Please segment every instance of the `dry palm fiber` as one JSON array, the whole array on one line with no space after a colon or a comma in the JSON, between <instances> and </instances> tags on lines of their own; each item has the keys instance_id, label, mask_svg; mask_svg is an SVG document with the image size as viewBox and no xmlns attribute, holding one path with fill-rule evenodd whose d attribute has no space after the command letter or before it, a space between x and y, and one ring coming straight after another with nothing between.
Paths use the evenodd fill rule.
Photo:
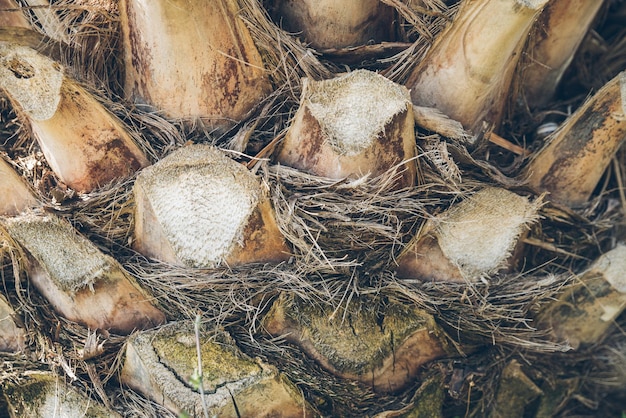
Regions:
<instances>
[{"instance_id":1,"label":"dry palm fiber","mask_svg":"<svg viewBox=\"0 0 626 418\"><path fill-rule=\"evenodd\" d=\"M315 80L329 78L333 72L338 72L336 66L322 54L320 58L316 50L307 47L298 39L282 29L271 19L258 0L240 0L242 7L242 16L248 23L253 36L264 57L264 61L276 86L288 83L295 90L299 84L299 78L305 76ZM391 57L381 58L372 62L365 53L360 60L358 48L353 54L352 61L359 62L359 68L368 68L368 62L372 69L385 67L384 75L396 82L402 82L412 67L421 59L436 36L443 28L445 24L456 11L456 7L449 8L442 0L425 0L415 7L396 0L388 0L382 2L396 9L401 25L407 25L401 31L403 40L406 44L405 50ZM271 8L270 2L263 2L266 7Z\"/></svg>"},{"instance_id":2,"label":"dry palm fiber","mask_svg":"<svg viewBox=\"0 0 626 418\"><path fill-rule=\"evenodd\" d=\"M179 298L178 314L188 315L192 314L183 308L190 310L197 306L209 313L220 317L220 312L229 313L229 321L247 311L252 317L258 314L257 302L253 300L255 295L270 295L269 289L285 289L307 294L312 293L310 287L310 277L303 282L294 280L294 276L288 276L283 283L279 283L282 287L276 286L276 282L267 281L267 276L276 277L276 272L268 272L264 274L258 271L258 266L251 268L249 272L241 271L228 271L233 276L228 280L219 279L224 282L223 287L217 286L218 282L201 276L198 272L192 270L167 277L168 266L158 266L151 263L146 264L155 271L153 281L158 281L161 291L160 296L169 295L172 299ZM483 320L491 315L488 307L471 316L457 306L458 313L454 313L454 308L442 311L451 317L448 321L454 324L460 318L479 318ZM333 282L326 276L324 281L318 284L328 286L329 282L337 288L334 293L337 297L345 295L346 276L337 276ZM510 333L509 338L516 344L520 342L516 339L525 337L523 331L521 337L507 327L502 327L497 321L492 323L499 333ZM484 326L478 325L482 330L478 332L482 341L490 341L492 337ZM506 293L494 291L493 295L498 297L503 304L511 297ZM459 287L451 299L456 302L460 300L459 305L463 306L461 288ZM448 299L442 297L441 293L434 292L433 300L451 303ZM176 292L171 291L177 281L185 297L179 297ZM497 318L501 318L503 314L503 306L498 309L494 309ZM256 276L265 276L258 279L241 279L249 276L251 272ZM228 301L224 302L223 293L234 295ZM217 289L216 293L212 296L207 295L208 289ZM138 266L139 264L132 260L127 261L128 266ZM149 284L149 279L141 275L144 284ZM502 341L502 334L496 336L496 341ZM216 275L217 271L211 271L207 276ZM511 280L510 285L514 287L517 282ZM469 329L470 336L476 330ZM355 282L363 283L368 281L355 280ZM121 248L124 241L120 238ZM96 235L92 229L92 237ZM202 298L209 299L206 303ZM495 290L501 290L495 285ZM533 333L529 330L527 336ZM95 221L96 226L101 222ZM415 288L410 290L415 293ZM249 297L248 292L253 293ZM172 302L170 306L176 305ZM168 300L164 299L167 305ZM372 397L372 402L376 402Z\"/></svg>"},{"instance_id":3,"label":"dry palm fiber","mask_svg":"<svg viewBox=\"0 0 626 418\"><path fill-rule=\"evenodd\" d=\"M447 379L460 374L461 388L445 398L447 415L465 416L467 403L472 416L486 416L497 387L500 370L511 356L542 371L529 377L555 381L552 375L583 378L584 384L567 407L560 411L561 416L600 414L598 406L618 416L624 406L616 403L624 395L598 384L620 379L611 369L623 353L623 332L615 330L600 346L583 353L546 353L543 337L527 326L530 311L572 280L566 272L580 272L600 253L612 247L612 241L623 237L620 225L623 205L618 188L623 175L624 153L619 152L589 204L577 212L548 205L541 210L542 221L534 226L525 247L526 263L519 267L527 276L518 280L515 274L492 278L465 291L465 287L402 282L383 271L393 262L392 256L408 238L395 231L418 230L419 224L483 183L499 184L492 172L452 154L462 171L462 183L457 186L445 183L438 174L433 174L434 162L422 159L422 186L431 200L401 199L392 212L371 178L366 188L288 173L282 168L270 167L267 177L277 199L293 214L285 223L297 237L293 262L282 266L280 271L251 266L247 269L198 271L181 270L135 258L128 244L131 202L126 193L132 182L113 184L94 193L51 204L50 186L41 181L42 166L31 168L26 158L35 149L15 148L13 139L2 146L26 173L30 173L29 183L41 185L51 209L60 213L129 268L136 267L138 279L170 304L169 317L191 317L197 306L231 329L237 328L238 341L248 352L268 358L285 369L312 397L324 400L329 415L361 415L409 404L413 389L393 397L377 398L365 389L355 387L312 368L309 360L297 350L256 334L253 325L273 295L271 287L309 297L316 303L329 303L340 312L350 309L349 297L355 292L379 292L380 287L395 290L395 296L410 300L437 314L451 331L453 339L486 344L488 348L462 359L439 362ZM3 356L3 366L26 372L26 368L55 368L65 375L76 374L79 387L97 387L87 370L95 366L114 408L131 416L165 416L162 410L107 377L117 369L116 356L124 340L110 335L103 355L88 361L75 358L76 348L84 346L88 331L54 316L36 292L29 291L22 275L17 293L12 296L13 306L20 306L19 294L25 302L19 310L32 337L30 347L43 363ZM584 67L569 84L599 83L593 77L619 64L624 50L618 35L600 31L590 35L574 68ZM152 114L140 115L111 94L104 92L126 116L125 121L142 133L142 143L154 147L153 162L184 141L179 127ZM283 80L277 100L268 106L271 117L266 116L250 131L254 147L260 147L279 134L297 97ZM297 63L316 54L301 48L302 55L280 58L288 49L284 47L275 62L285 64L275 71L291 74L291 87L297 89L302 72ZM472 154L477 163L510 162L510 155L490 146L489 152ZM345 260L336 257L347 253L341 235L347 233L355 251ZM11 265L6 262L5 287L15 288ZM3 126L3 139L12 136L14 129ZM201 132L190 139L211 142ZM523 145L523 131L511 136ZM372 216L361 214L360 208L374 211ZM456 143L441 141L451 151ZM507 312L507 300L511 300L513 309ZM559 103L558 110L566 110L567 104ZM428 45L427 36L416 40ZM624 329L624 315L617 322ZM599 55L610 58L611 67ZM587 95L587 89L579 89L578 94ZM62 358L70 367L65 372ZM444 18L422 14L429 19ZM220 143L233 138L227 134ZM215 285L216 293L206 292ZM318 68L333 68L327 63ZM313 192L310 200L303 194ZM412 197L409 192L397 196ZM503 345L491 345L494 340Z\"/></svg>"},{"instance_id":4,"label":"dry palm fiber","mask_svg":"<svg viewBox=\"0 0 626 418\"><path fill-rule=\"evenodd\" d=\"M188 316L194 313L183 308L200 307L209 317L224 318L223 324L227 325L246 312L247 320L239 321L242 335L239 341L250 341L250 320L254 320L260 313L260 309L269 303L270 289L287 291L310 298L312 303L329 303L329 295L339 314L350 307L349 300L352 292L377 292L378 285L356 278L349 280L343 275L330 276L324 274L316 284L309 275L304 281L297 276L282 274L282 281L276 280L277 270L265 272L253 267L247 272L241 270L225 271L206 271L201 274L196 270L173 270L168 266L144 263L144 271L138 271L138 279L162 297L167 294L166 304L173 308L171 316ZM462 285L442 286L391 281L390 288L396 290L398 285L410 301L417 301L434 313L451 329L460 333L452 336L462 342L468 341L490 345L495 342L511 350L516 350L523 347L532 351L557 350L563 347L548 343L529 326L527 314L532 307L549 297L564 284L554 276L536 280L509 276L469 292ZM386 401L363 392L350 389L355 394L354 398L346 398L344 382L338 382L323 372L319 378L310 378L305 385L314 393L318 382L327 382L322 386L328 391L314 396L333 399L353 399L347 403L352 411L361 410L365 411L388 402L396 404L399 398L390 398ZM293 360L299 366L283 364L285 358L303 356L292 349L271 355L273 343L262 336L255 336L257 342L249 343L270 360L287 370L293 367L291 378L295 381L303 381L302 370L307 370L308 376L316 376L298 362L307 363L305 359ZM128 260L127 267L141 265L135 261ZM221 292L229 293L229 298L226 302ZM265 298L262 303L257 303L262 294ZM209 289L213 289L217 292L210 295ZM268 277L274 277L274 281L268 281Z\"/></svg>"},{"instance_id":5,"label":"dry palm fiber","mask_svg":"<svg viewBox=\"0 0 626 418\"><path fill-rule=\"evenodd\" d=\"M103 387L116 371L118 353L125 339L111 334L92 331L58 316L47 301L30 286L23 273L25 256L14 242L8 236L2 236L2 273L3 283L12 305L20 311L24 327L27 333L28 346L22 360L14 362L15 372L5 377L19 381L19 372L26 373L30 370L50 370L64 376L67 382L96 393L95 397L108 404L108 397ZM36 366L31 364L29 369L25 369L32 361L37 361ZM20 370L21 364L25 364L24 368Z\"/></svg>"},{"instance_id":6,"label":"dry palm fiber","mask_svg":"<svg viewBox=\"0 0 626 418\"><path fill-rule=\"evenodd\" d=\"M309 274L303 277L288 271L296 266L285 266L286 271L281 279L276 279L278 272L269 270L265 273L256 266L241 270L205 271L203 276L196 270L172 270L171 266L160 265L144 262L144 271L137 271L138 279L161 297L168 295L169 299L164 299L164 304L171 307L170 317L189 317L197 307L226 324L245 317L254 319L259 313L259 296L265 296L268 303L269 290L284 290L312 297L320 303L328 303L333 300L334 306L344 307L348 302L340 302L345 298L349 298L354 286L358 291L376 290L377 286L368 279L355 278L352 282L344 275L338 274L334 276ZM520 345L525 338L532 336L532 330L523 330L523 316L509 320L513 325L506 327L499 321L512 314L504 312L504 307L482 301L472 305L469 312L478 308L478 312L468 315L462 295L462 287L458 286L448 300L444 296L450 289L436 290L429 296L434 307L441 300L445 306L452 302L451 308L444 310L430 307L431 311L448 315L447 323L458 324L459 318L479 318L490 323L486 318L493 314L491 321L492 329L478 322L480 330L468 327L468 334L481 342L506 341L512 346ZM109 217L99 221L96 214L89 214L92 218L92 224L105 226L100 230L85 223L84 227L95 241L107 242L106 225L115 224L116 205L108 206L105 195L92 209L110 208L102 213ZM511 290L525 282L510 280L508 284L510 290L488 293L503 305L516 292L530 296L532 302L538 295L520 290ZM459 191L449 192L440 181L433 186L433 209L442 204L442 197L451 201ZM312 190L337 187L341 190L342 185L316 178L304 176ZM129 253L124 232L112 234L117 237L115 249L121 256L125 247ZM309 219L315 219L318 226L329 223L327 216L332 220L336 215L331 210L330 215L321 211L315 218L309 213ZM123 260L128 268L142 266L137 261L129 258ZM418 291L422 286L415 288L408 287L417 300L426 299ZM523 305L531 302L527 300L520 302L522 307L513 311L514 316L529 310ZM357 195L368 196L367 187L352 185L358 191ZM80 224L79 218L88 214L84 206L76 215L75 221ZM124 194L122 189L108 195L114 201ZM301 263L296 256L295 265L310 267L309 263ZM354 202L354 197L344 198L343 205ZM339 199L336 190L330 203ZM127 225L127 221L119 221L118 228ZM330 196L316 196L322 202ZM73 214L70 209L65 215L72 218ZM437 186L445 191L437 195ZM528 345L537 347L536 339ZM381 245L379 254L383 253L385 245ZM373 403L379 401L371 397L367 398ZM310 248L306 243L303 247L308 252ZM414 210L428 212L422 207ZM216 293L206 293L210 289L214 289ZM387 236L387 247L392 240ZM248 325L242 325L244 329L248 329ZM344 234L339 231L338 238ZM372 267L369 271L378 271ZM315 213L309 209L305 212ZM558 283L547 283L553 286ZM271 276L273 281L267 281ZM410 199L406 204L411 205Z\"/></svg>"},{"instance_id":7,"label":"dry palm fiber","mask_svg":"<svg viewBox=\"0 0 626 418\"><path fill-rule=\"evenodd\" d=\"M369 277L336 275L320 274L328 268L324 258L319 259L324 269L315 274L302 256L309 254L314 240L301 244L301 255L294 258L294 265L284 265L285 272L265 271L257 266L250 266L248 270L210 270L201 274L196 270L172 270L171 266L159 265L121 256L130 253L124 229L130 221L118 210L130 204L124 191L131 181L119 186L112 185L100 195L90 195L73 210L72 203L58 206L66 216L82 227L95 242L109 243L109 250L115 251L128 268L143 266L144 270L137 273L138 280L159 296L170 309L170 317L190 317L197 307L224 325L239 323L245 337L250 341L250 326L269 301L272 291L283 290L310 297L317 303L330 303L341 312L346 306L353 291L376 291L380 285ZM533 334L533 330L524 328L524 314L543 292L548 296L560 282L546 282L546 287L527 292L528 281L503 280L490 287L486 286L466 297L477 299L468 306L461 287L435 289L424 298L422 285L408 284L410 299L422 301L452 327L461 323L463 318L475 318L474 327L466 327L461 341L471 340L489 344L493 341L502 342L511 349L530 347L537 350L544 349L540 336ZM373 225L369 225L371 236L380 237L379 229L392 217L388 214L381 217L380 212L388 211L391 201L384 203L389 196L380 185L383 180L348 185L297 173L279 174L285 168L273 167L269 170L269 181L291 198L281 198L293 203L301 217L316 228L332 225L337 228L335 238L324 247L345 249L345 231L360 225L352 219L343 224L333 225L341 211L327 210L330 204L354 209L346 211L357 220L363 216L356 201L367 207L379 208ZM404 215L419 223L431 213L449 205L460 193L457 186L451 188L432 173L426 175L428 185L423 186L434 198L426 208L418 199L400 199ZM356 391L348 409L341 410L338 401L353 389L323 373L317 380L311 378L310 382L335 382L324 386L328 392L316 396L333 399L335 411L370 411L379 406L402 403L398 396L380 400L363 389ZM378 251L372 251L372 258L385 256L385 264L389 264L389 245L394 242L393 235L384 234ZM562 230L570 214L557 212L542 226ZM600 237L607 233L577 219L577 229L571 229L570 234L585 232L591 235L598 232ZM80 346L86 333L69 336L62 345L66 347ZM504 309L508 300L514 300L520 293L530 298L519 300L511 313ZM256 336L261 352L269 351L272 343ZM106 351L108 360L101 367L103 371L111 368L113 353ZM88 373L78 370L85 385L91 385ZM304 205L300 200L312 191L318 192ZM308 274L294 274L295 266L308 269ZM298 371L299 382L303 382L302 367L292 366ZM358 271L375 272L380 270L365 263L369 268ZM274 362L280 365L282 352L274 357ZM315 393L314 384L301 383ZM577 243L581 248L577 253L585 253L584 243ZM56 329L53 321L45 329ZM589 240L587 247L595 247L596 243ZM292 350L295 357L303 355ZM302 357L299 362L308 363ZM206 292L215 288L215 293ZM87 367L78 362L80 368ZM302 224L301 218L295 225ZM365 245L358 242L354 246Z\"/></svg>"},{"instance_id":8,"label":"dry palm fiber","mask_svg":"<svg viewBox=\"0 0 626 418\"><path fill-rule=\"evenodd\" d=\"M107 0L67 0L37 1L19 0L23 12L31 18L31 26L49 37L60 40L63 64L71 68L75 77L88 80L99 87L106 87L118 91L119 86L118 81L120 70L120 64L114 51L117 45L118 19L117 3Z\"/></svg>"}]
</instances>

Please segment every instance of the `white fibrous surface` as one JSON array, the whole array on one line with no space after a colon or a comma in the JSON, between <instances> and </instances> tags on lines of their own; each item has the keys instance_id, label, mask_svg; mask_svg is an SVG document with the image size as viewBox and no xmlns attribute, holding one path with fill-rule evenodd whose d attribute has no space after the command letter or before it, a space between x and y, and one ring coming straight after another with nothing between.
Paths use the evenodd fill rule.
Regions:
<instances>
[{"instance_id":1,"label":"white fibrous surface","mask_svg":"<svg viewBox=\"0 0 626 418\"><path fill-rule=\"evenodd\" d=\"M458 204L452 206L440 219L435 232L441 249L448 259L459 268L464 277L475 278L485 274L493 273L502 267L510 255L519 237L529 224L537 219L537 213L540 205L535 202L530 202L527 198L501 188L489 187L476 193Z\"/></svg>"},{"instance_id":2,"label":"white fibrous surface","mask_svg":"<svg viewBox=\"0 0 626 418\"><path fill-rule=\"evenodd\" d=\"M601 256L594 262L590 268L590 272L597 272L602 274L605 280L611 284L613 288L622 293L626 293L626 245L620 242L613 250L609 251Z\"/></svg>"},{"instance_id":3,"label":"white fibrous surface","mask_svg":"<svg viewBox=\"0 0 626 418\"><path fill-rule=\"evenodd\" d=\"M257 205L261 195L261 186L253 174L243 166L228 157L216 148L208 145L190 145L182 148L174 152L154 165L142 171L137 180L135 187L141 189L162 229L165 238L172 247L178 259L186 265L193 267L215 267L230 253L233 246L242 241L242 233L249 217Z\"/></svg>"},{"instance_id":4,"label":"white fibrous surface","mask_svg":"<svg viewBox=\"0 0 626 418\"><path fill-rule=\"evenodd\" d=\"M45 215L28 214L6 219L5 224L10 235L15 240L36 260L52 281L56 283L58 287L65 291L75 292L96 282L99 277L117 267L117 263L110 257L101 252L92 242L78 233L69 222L53 215Z\"/></svg>"},{"instance_id":5,"label":"white fibrous surface","mask_svg":"<svg viewBox=\"0 0 626 418\"><path fill-rule=\"evenodd\" d=\"M409 92L405 87L392 82L384 77L373 72L365 70L358 70L333 79L318 81L309 80L306 85L305 103L313 116L319 123L331 146L341 155L355 155L368 148L394 116L406 110L410 100Z\"/></svg>"},{"instance_id":6,"label":"white fibrous surface","mask_svg":"<svg viewBox=\"0 0 626 418\"><path fill-rule=\"evenodd\" d=\"M50 119L55 113L60 102L61 96L60 92L64 77L61 66L56 62L40 54L31 48L5 42L0 42L0 85L21 108L28 116L40 121Z\"/></svg>"},{"instance_id":7,"label":"white fibrous surface","mask_svg":"<svg viewBox=\"0 0 626 418\"><path fill-rule=\"evenodd\" d=\"M529 8L533 10L537 10L543 7L547 4L548 0L517 0L517 3Z\"/></svg>"}]
</instances>

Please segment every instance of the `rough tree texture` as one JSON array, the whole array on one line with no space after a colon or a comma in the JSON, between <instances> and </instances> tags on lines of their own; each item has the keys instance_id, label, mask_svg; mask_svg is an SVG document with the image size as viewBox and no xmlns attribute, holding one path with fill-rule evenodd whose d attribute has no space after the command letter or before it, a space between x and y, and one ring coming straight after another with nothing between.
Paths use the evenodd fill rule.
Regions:
<instances>
[{"instance_id":1,"label":"rough tree texture","mask_svg":"<svg viewBox=\"0 0 626 418\"><path fill-rule=\"evenodd\" d=\"M536 221L540 202L530 202L528 198L516 194L503 189L490 187L483 189L457 204L427 224L399 258L397 270L399 277L416 278L424 280L451 281L474 281L483 276L494 274L499 270L506 267L519 238L529 228L529 224Z\"/></svg>"},{"instance_id":2,"label":"rough tree texture","mask_svg":"<svg viewBox=\"0 0 626 418\"><path fill-rule=\"evenodd\" d=\"M413 71L405 85L410 89L414 105L435 107L448 116L462 123L465 128L475 132L481 128L483 121L496 125L500 123L512 78L529 30L534 20L548 0L478 0L462 2L461 7L455 19L438 38L424 59Z\"/></svg>"},{"instance_id":3,"label":"rough tree texture","mask_svg":"<svg viewBox=\"0 0 626 418\"><path fill-rule=\"evenodd\" d=\"M8 309L0 326L0 339L11 352L0 352L0 416L54 416L90 413L89 405L66 403L73 394L89 396L89 404L111 416L175 418L185 411L197 415L255 416L482 417L623 416L626 403L626 350L623 273L626 202L626 150L618 144L623 136L623 82L609 81L626 68L625 1L581 2L574 0L412 0L287 2L252 0L17 0L0 4L0 45L0 153L14 173L1 176L24 194L0 190L0 203L11 207L0 223L0 275ZM276 160L289 141L324 133L318 144L333 159L344 152L350 169L331 180L308 167L290 168ZM525 85L534 58L571 56L574 46L552 48L560 34L586 35L556 89ZM64 170L74 168L128 135L146 155L123 155L99 165L111 177L74 181ZM373 84L333 107L321 88L365 75ZM377 145L364 166L353 154L365 140ZM17 232L16 222L47 218L47 228ZM579 17L559 29L554 20L562 6ZM403 277L394 266L409 257L418 271ZM547 119L566 122L544 145ZM198 147L218 152L224 166L195 153ZM538 87L537 107L527 107L523 95ZM296 131L305 108L316 122ZM151 319L137 326L135 314L143 306ZM54 132L56 153L40 138ZM611 100L584 99L608 90ZM404 177L384 172L398 163ZM198 318L200 337L196 339L190 318ZM555 147L560 134L573 142ZM475 200L485 193L493 196L487 204ZM295 141L291 153L309 150ZM154 327L127 335L134 326ZM592 10L602 4L589 29ZM191 153L189 164L175 156ZM560 72L561 64L541 60ZM47 385L36 383L43 370ZM38 398L44 385L50 397ZM436 275L457 281L430 280ZM390 131L403 137L394 143Z\"/></svg>"},{"instance_id":4,"label":"rough tree texture","mask_svg":"<svg viewBox=\"0 0 626 418\"><path fill-rule=\"evenodd\" d=\"M317 49L340 48L392 40L393 30L393 9L377 0L368 0L356 2L352 0L305 0L301 1L279 0L274 2L274 17L285 29L301 36L305 42Z\"/></svg>"},{"instance_id":5,"label":"rough tree texture","mask_svg":"<svg viewBox=\"0 0 626 418\"><path fill-rule=\"evenodd\" d=\"M340 179L346 177L377 176L397 166L402 173L397 186L404 187L414 185L416 176L414 120L408 91L403 87L394 83L375 73L363 70L358 70L333 79L317 82L313 80L304 79L303 89L300 106L284 139L277 160L281 163L319 176Z\"/></svg>"},{"instance_id":6,"label":"rough tree texture","mask_svg":"<svg viewBox=\"0 0 626 418\"><path fill-rule=\"evenodd\" d=\"M211 416L230 417L250 416L263 417L313 417L314 411L294 385L282 377L273 367L250 358L240 352L229 335L223 332L213 335L202 331L199 341L202 365L202 384L206 393L204 402ZM198 364L194 331L187 323L174 323L155 331L144 331L133 336L127 345L125 362L121 381L177 414L186 413L196 416L203 416L203 402L199 393L188 383Z\"/></svg>"},{"instance_id":7,"label":"rough tree texture","mask_svg":"<svg viewBox=\"0 0 626 418\"><path fill-rule=\"evenodd\" d=\"M53 215L26 214L18 217L2 219L2 225L13 239L18 242L31 257L28 261L29 278L35 286L48 300L56 311L68 319L82 324L92 329L110 330L119 333L127 334L137 329L150 328L165 322L165 316L150 303L150 298L140 287L132 277L125 272L116 260L104 254L91 242L76 232L68 222Z\"/></svg>"},{"instance_id":8,"label":"rough tree texture","mask_svg":"<svg viewBox=\"0 0 626 418\"><path fill-rule=\"evenodd\" d=\"M529 56L528 61L522 69L523 75L522 88L524 99L529 107L533 109L544 106L552 99L564 73L573 59L575 53L600 9L603 4L603 0L594 1L580 0L556 1L549 2L535 24L535 39L527 46L526 51Z\"/></svg>"},{"instance_id":9,"label":"rough tree texture","mask_svg":"<svg viewBox=\"0 0 626 418\"><path fill-rule=\"evenodd\" d=\"M64 75L62 67L56 62L30 48L0 41L0 82L14 104L21 112L25 119L24 123L31 128L50 166L64 183L80 192L90 192L116 179L127 177L148 164L147 158L135 143L121 122L80 85L75 81Z\"/></svg>"},{"instance_id":10,"label":"rough tree texture","mask_svg":"<svg viewBox=\"0 0 626 418\"><path fill-rule=\"evenodd\" d=\"M328 309L321 309L282 295L274 304L263 321L264 328L274 336L283 336L290 342L296 344L326 370L345 379L357 380L372 387L374 391L385 393L400 391L415 379L421 366L428 361L453 353L453 349L448 347L445 335L435 322L433 317L422 311L394 303L389 303L382 312L378 312L375 299L366 298L354 302L353 311L344 313L344 317L339 317Z\"/></svg>"},{"instance_id":11,"label":"rough tree texture","mask_svg":"<svg viewBox=\"0 0 626 418\"><path fill-rule=\"evenodd\" d=\"M271 90L261 57L244 22L238 16L238 5L236 0L218 0L209 2L200 0L170 0L165 2L148 0L124 0L120 3L125 59L125 95L136 102L150 105L172 118L203 119L214 127L225 128L242 119Z\"/></svg>"},{"instance_id":12,"label":"rough tree texture","mask_svg":"<svg viewBox=\"0 0 626 418\"><path fill-rule=\"evenodd\" d=\"M536 154L526 169L529 184L536 190L550 192L549 198L572 207L582 206L589 198L616 152L626 138L626 72L622 72L608 83L583 105L547 140L547 144Z\"/></svg>"},{"instance_id":13,"label":"rough tree texture","mask_svg":"<svg viewBox=\"0 0 626 418\"><path fill-rule=\"evenodd\" d=\"M196 267L214 267L224 262L231 266L248 262L278 262L288 258L289 251L277 226L267 195L258 179L244 167L231 159L218 149L207 145L191 145L180 149L140 173L134 187L136 204L135 248L146 256L167 262Z\"/></svg>"}]
</instances>

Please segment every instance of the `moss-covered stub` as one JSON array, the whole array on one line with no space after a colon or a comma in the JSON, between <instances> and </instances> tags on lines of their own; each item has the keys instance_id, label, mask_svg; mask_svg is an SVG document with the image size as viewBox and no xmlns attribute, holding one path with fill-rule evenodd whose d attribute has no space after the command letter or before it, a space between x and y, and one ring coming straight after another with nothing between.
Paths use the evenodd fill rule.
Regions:
<instances>
[{"instance_id":1,"label":"moss-covered stub","mask_svg":"<svg viewBox=\"0 0 626 418\"><path fill-rule=\"evenodd\" d=\"M225 384L261 374L263 369L252 360L244 356L236 347L230 336L223 333L218 333L213 336L201 335L200 346L202 365L203 386L205 393L213 393L218 388ZM161 362L176 374L179 380L188 384L190 388L196 390L190 382L192 376L197 367L197 353L195 333L182 330L177 330L171 333L163 334L152 340L152 344Z\"/></svg>"}]
</instances>

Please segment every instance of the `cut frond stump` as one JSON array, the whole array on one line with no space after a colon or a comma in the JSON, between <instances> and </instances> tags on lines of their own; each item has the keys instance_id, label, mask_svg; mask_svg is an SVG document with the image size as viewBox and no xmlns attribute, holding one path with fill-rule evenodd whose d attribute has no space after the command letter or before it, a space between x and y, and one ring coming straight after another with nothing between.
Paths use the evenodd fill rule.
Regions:
<instances>
[{"instance_id":1,"label":"cut frond stump","mask_svg":"<svg viewBox=\"0 0 626 418\"><path fill-rule=\"evenodd\" d=\"M485 121L498 126L503 113L514 71L529 30L534 20L548 0L477 0L462 2L455 19L438 37L425 57L409 76L406 85L411 91L411 97L415 105L436 108L451 118L460 122L468 130L476 133Z\"/></svg>"},{"instance_id":2,"label":"cut frond stump","mask_svg":"<svg viewBox=\"0 0 626 418\"><path fill-rule=\"evenodd\" d=\"M70 223L54 215L40 215L32 213L25 215L3 219L1 223L8 233L29 255L25 261L28 277L59 314L68 319L93 329L109 330L121 334L127 334L136 329L145 329L165 323L165 315L150 302L150 297L143 291L132 277L111 257L104 254L92 243L77 232Z\"/></svg>"},{"instance_id":3,"label":"cut frond stump","mask_svg":"<svg viewBox=\"0 0 626 418\"><path fill-rule=\"evenodd\" d=\"M444 332L438 327L432 316L421 310L396 302L392 302L380 307L372 297L354 301L345 310L341 308L334 312L331 306L319 306L282 294L275 302L263 321L264 329L275 337L283 336L289 342L296 345L324 369L341 378L359 381L380 393L391 393L399 391L416 381L420 367L429 361L453 354L447 343Z\"/></svg>"},{"instance_id":4,"label":"cut frond stump","mask_svg":"<svg viewBox=\"0 0 626 418\"><path fill-rule=\"evenodd\" d=\"M0 200L0 216L6 216L15 215L29 208L37 206L38 202L33 193L24 181L3 158L0 157L0 196L3 196Z\"/></svg>"},{"instance_id":5,"label":"cut frond stump","mask_svg":"<svg viewBox=\"0 0 626 418\"><path fill-rule=\"evenodd\" d=\"M538 217L538 210L541 204L540 199L532 202L527 198L501 188L489 187L483 189L455 205L439 216L428 221L422 230L408 245L398 259L397 275L401 278L413 278L428 281L450 281L454 282L475 281L485 275L493 274L506 267L519 238Z\"/></svg>"},{"instance_id":6,"label":"cut frond stump","mask_svg":"<svg viewBox=\"0 0 626 418\"><path fill-rule=\"evenodd\" d=\"M542 395L542 391L522 370L521 366L517 360L512 360L505 366L500 379L496 396L494 407L488 418L522 418L525 416L524 411L535 399Z\"/></svg>"},{"instance_id":7,"label":"cut frond stump","mask_svg":"<svg viewBox=\"0 0 626 418\"><path fill-rule=\"evenodd\" d=\"M286 0L274 1L274 19L287 30L301 35L304 40L316 49L342 48L392 40L394 14L392 8L377 0L363 0L357 2L353 0L302 0L298 1Z\"/></svg>"},{"instance_id":8,"label":"cut frond stump","mask_svg":"<svg viewBox=\"0 0 626 418\"><path fill-rule=\"evenodd\" d=\"M255 176L242 165L227 157L220 149L207 145L189 145L175 151L152 166L142 171L135 182L134 191L136 206L134 247L145 256L169 263L191 267L213 268L225 262L228 266L256 262L280 262L289 258L290 252L276 223L274 211L270 203L268 192Z\"/></svg>"},{"instance_id":9,"label":"cut frond stump","mask_svg":"<svg viewBox=\"0 0 626 418\"><path fill-rule=\"evenodd\" d=\"M589 30L591 24L604 1L571 0L569 1L550 1L546 6L535 24L535 37L526 48L526 52L529 56L529 61L522 71L522 91L529 108L534 109L544 106L551 100L564 73L571 62L578 47Z\"/></svg>"},{"instance_id":10,"label":"cut frond stump","mask_svg":"<svg viewBox=\"0 0 626 418\"><path fill-rule=\"evenodd\" d=\"M382 76L366 70L358 70L336 78L317 82L304 77L300 106L288 130L277 158L280 163L318 176L339 179L369 175L377 176L397 167L401 172L398 187L414 186L416 179L414 117L408 91L402 86L396 84Z\"/></svg>"},{"instance_id":11,"label":"cut frond stump","mask_svg":"<svg viewBox=\"0 0 626 418\"><path fill-rule=\"evenodd\" d=\"M12 307L8 303L4 295L0 295L0 352L16 352L23 351L25 347L26 334L23 328L18 326L15 320L16 314Z\"/></svg>"},{"instance_id":12,"label":"cut frond stump","mask_svg":"<svg viewBox=\"0 0 626 418\"><path fill-rule=\"evenodd\" d=\"M117 418L122 417L73 387L64 378L48 372L30 372L19 382L5 381L2 387L2 391L7 411L3 411L0 405L0 413L11 418L34 417L53 417L76 418L88 417L93 418Z\"/></svg>"},{"instance_id":13,"label":"cut frond stump","mask_svg":"<svg viewBox=\"0 0 626 418\"><path fill-rule=\"evenodd\" d=\"M273 367L248 357L241 352L227 333L201 331L197 340L191 323L173 323L156 330L137 333L127 343L124 364L121 374L122 383L167 408L175 414L187 414L198 417L203 416L203 402L210 416L229 417L311 417L316 415L299 390ZM194 374L199 377L198 362L202 364L201 377L196 388L189 383ZM204 400L198 390L201 383L204 394ZM197 359L199 349L201 360Z\"/></svg>"},{"instance_id":14,"label":"cut frond stump","mask_svg":"<svg viewBox=\"0 0 626 418\"><path fill-rule=\"evenodd\" d=\"M526 168L526 174L529 185L538 192L550 192L548 199L572 207L580 207L586 203L616 152L626 138L626 71L619 74L605 85L565 121L561 127L548 138L544 147L535 155Z\"/></svg>"},{"instance_id":15,"label":"cut frond stump","mask_svg":"<svg viewBox=\"0 0 626 418\"><path fill-rule=\"evenodd\" d=\"M582 346L587 347L601 341L615 322L626 306L626 277L624 273L626 269L626 245L621 243L612 250L602 255L591 265L589 269L580 275L577 283L563 291L557 300L548 306L539 314L536 325L539 329L548 330L554 341L568 343L572 348L577 349Z\"/></svg>"},{"instance_id":16,"label":"cut frond stump","mask_svg":"<svg viewBox=\"0 0 626 418\"><path fill-rule=\"evenodd\" d=\"M83 87L63 73L62 67L56 62L27 47L0 41L0 84L33 132L51 168L65 184L79 192L90 192L116 179L128 177L149 163L146 157L127 132L121 121L115 117Z\"/></svg>"},{"instance_id":17,"label":"cut frond stump","mask_svg":"<svg viewBox=\"0 0 626 418\"><path fill-rule=\"evenodd\" d=\"M270 85L261 57L243 20L238 17L239 8L237 0L172 0L164 1L142 0L122 0L120 6L121 22L125 63L125 95L137 103L147 104L162 112L166 117L178 119L201 119L216 128L226 129L239 121L270 92Z\"/></svg>"}]
</instances>

